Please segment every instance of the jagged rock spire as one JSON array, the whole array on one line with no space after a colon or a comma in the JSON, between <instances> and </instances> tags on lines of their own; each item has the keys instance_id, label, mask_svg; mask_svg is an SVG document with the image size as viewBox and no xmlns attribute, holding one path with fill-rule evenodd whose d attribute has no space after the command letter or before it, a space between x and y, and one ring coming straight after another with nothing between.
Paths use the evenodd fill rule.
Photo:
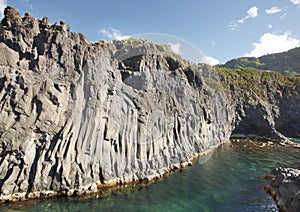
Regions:
<instances>
[{"instance_id":1,"label":"jagged rock spire","mask_svg":"<svg viewBox=\"0 0 300 212\"><path fill-rule=\"evenodd\" d=\"M7 6L4 11L4 17L1 22L3 26L7 26L9 27L15 24L20 23L18 24L22 23L22 18L18 10L10 6Z\"/></svg>"}]
</instances>

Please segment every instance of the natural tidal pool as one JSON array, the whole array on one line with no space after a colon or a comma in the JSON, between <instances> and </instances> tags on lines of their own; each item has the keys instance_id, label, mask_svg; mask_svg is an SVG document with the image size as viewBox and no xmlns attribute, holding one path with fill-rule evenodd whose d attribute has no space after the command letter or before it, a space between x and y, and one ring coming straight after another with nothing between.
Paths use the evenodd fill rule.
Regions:
<instances>
[{"instance_id":1,"label":"natural tidal pool","mask_svg":"<svg viewBox=\"0 0 300 212\"><path fill-rule=\"evenodd\" d=\"M260 142L256 143L252 143L242 141L220 146L206 163L202 164L204 159L196 160L193 166L187 169L181 170L172 174L166 178L145 186L134 185L112 189L101 194L95 195L84 199L68 198L62 197L4 205L0 205L0 211L124 211L214 211L278 211L274 200L262 189L266 182L262 177L270 172L272 168L281 166L288 167L299 167L300 149L298 148L270 145L266 145Z\"/></svg>"}]
</instances>

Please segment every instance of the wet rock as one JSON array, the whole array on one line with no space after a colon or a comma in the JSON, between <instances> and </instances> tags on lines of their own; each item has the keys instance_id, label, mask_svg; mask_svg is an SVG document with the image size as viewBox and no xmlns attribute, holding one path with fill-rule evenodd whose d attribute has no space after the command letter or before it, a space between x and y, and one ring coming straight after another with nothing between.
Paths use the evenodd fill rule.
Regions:
<instances>
[{"instance_id":1,"label":"wet rock","mask_svg":"<svg viewBox=\"0 0 300 212\"><path fill-rule=\"evenodd\" d=\"M283 211L296 212L300 210L300 194L300 171L299 169L289 168L283 168L279 168L273 169L270 176L274 176L270 179L269 177L269 182L267 186L265 187L268 193L270 193L274 198L279 208Z\"/></svg>"}]
</instances>

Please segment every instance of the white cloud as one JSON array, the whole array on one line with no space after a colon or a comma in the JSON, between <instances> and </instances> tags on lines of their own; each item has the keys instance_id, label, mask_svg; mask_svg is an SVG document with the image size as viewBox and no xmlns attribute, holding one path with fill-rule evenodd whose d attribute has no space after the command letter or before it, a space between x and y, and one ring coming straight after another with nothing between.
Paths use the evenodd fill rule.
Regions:
<instances>
[{"instance_id":1,"label":"white cloud","mask_svg":"<svg viewBox=\"0 0 300 212\"><path fill-rule=\"evenodd\" d=\"M101 29L100 32L104 36L109 39L112 40L121 40L130 38L130 36L126 36L122 35L122 33L118 30L114 28L110 27L106 29Z\"/></svg>"},{"instance_id":2,"label":"white cloud","mask_svg":"<svg viewBox=\"0 0 300 212\"><path fill-rule=\"evenodd\" d=\"M258 13L258 9L255 5L254 7L252 7L247 11L248 15L249 16L244 17L246 18L244 19L253 18L257 17Z\"/></svg>"},{"instance_id":3,"label":"white cloud","mask_svg":"<svg viewBox=\"0 0 300 212\"><path fill-rule=\"evenodd\" d=\"M7 0L0 0L0 17L1 19L4 15L4 10L7 5Z\"/></svg>"},{"instance_id":4,"label":"white cloud","mask_svg":"<svg viewBox=\"0 0 300 212\"><path fill-rule=\"evenodd\" d=\"M254 18L258 16L258 9L255 5L254 7L251 7L247 12L248 15L241 19L236 22L240 23L245 23L246 20L250 18Z\"/></svg>"},{"instance_id":5,"label":"white cloud","mask_svg":"<svg viewBox=\"0 0 300 212\"><path fill-rule=\"evenodd\" d=\"M170 42L168 42L168 44L174 53L179 54L181 54L180 47L181 49L181 44L177 43L174 44Z\"/></svg>"},{"instance_id":6,"label":"white cloud","mask_svg":"<svg viewBox=\"0 0 300 212\"><path fill-rule=\"evenodd\" d=\"M23 1L26 5L28 7L32 9L33 9L33 7L31 3L30 4L30 0L22 0L22 3Z\"/></svg>"},{"instance_id":7,"label":"white cloud","mask_svg":"<svg viewBox=\"0 0 300 212\"><path fill-rule=\"evenodd\" d=\"M259 57L267 54L283 52L293 48L298 47L300 46L300 40L297 39L292 37L290 32L285 32L284 34L280 35L278 35L270 33L266 33L262 35L258 43L253 43L253 45L254 49L249 53L244 56L248 57Z\"/></svg>"},{"instance_id":8,"label":"white cloud","mask_svg":"<svg viewBox=\"0 0 300 212\"><path fill-rule=\"evenodd\" d=\"M288 13L284 13L281 17L280 15L280 20L282 20L286 18L287 14Z\"/></svg>"},{"instance_id":9,"label":"white cloud","mask_svg":"<svg viewBox=\"0 0 300 212\"><path fill-rule=\"evenodd\" d=\"M267 9L264 11L268 14L274 14L278 13L282 11L283 10L277 7L273 7L269 9Z\"/></svg>"},{"instance_id":10,"label":"white cloud","mask_svg":"<svg viewBox=\"0 0 300 212\"><path fill-rule=\"evenodd\" d=\"M296 5L300 5L300 0L291 0L291 4L292 3Z\"/></svg>"},{"instance_id":11,"label":"white cloud","mask_svg":"<svg viewBox=\"0 0 300 212\"><path fill-rule=\"evenodd\" d=\"M274 25L268 24L268 29L271 29L273 26Z\"/></svg>"},{"instance_id":12,"label":"white cloud","mask_svg":"<svg viewBox=\"0 0 300 212\"><path fill-rule=\"evenodd\" d=\"M200 63L205 63L211 65L215 65L220 64L220 61L218 59L208 56L204 56L200 61Z\"/></svg>"},{"instance_id":13,"label":"white cloud","mask_svg":"<svg viewBox=\"0 0 300 212\"><path fill-rule=\"evenodd\" d=\"M241 19L234 21L233 20L229 26L232 30L235 30L238 26L240 24L244 24L246 20L252 18L256 18L258 15L258 7L254 6L250 8L247 12L248 15Z\"/></svg>"}]
</instances>

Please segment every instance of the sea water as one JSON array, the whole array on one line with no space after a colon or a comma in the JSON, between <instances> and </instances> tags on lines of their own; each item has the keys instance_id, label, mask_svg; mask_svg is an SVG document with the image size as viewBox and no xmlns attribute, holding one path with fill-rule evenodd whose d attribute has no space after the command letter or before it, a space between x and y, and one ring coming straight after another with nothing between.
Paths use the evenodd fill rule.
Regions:
<instances>
[{"instance_id":1,"label":"sea water","mask_svg":"<svg viewBox=\"0 0 300 212\"><path fill-rule=\"evenodd\" d=\"M101 194L95 195L84 199L59 197L43 200L30 201L5 205L0 205L0 210L7 211L95 211L205 211L244 211L278 211L274 201L262 188L267 183L263 177L270 172L273 168L281 166L286 167L299 167L300 149L275 145L267 145L260 142L249 142L242 141L220 146L208 161L202 164L203 160L195 161L193 166L183 170L173 173L168 177L148 185L133 185L111 189Z\"/></svg>"}]
</instances>

